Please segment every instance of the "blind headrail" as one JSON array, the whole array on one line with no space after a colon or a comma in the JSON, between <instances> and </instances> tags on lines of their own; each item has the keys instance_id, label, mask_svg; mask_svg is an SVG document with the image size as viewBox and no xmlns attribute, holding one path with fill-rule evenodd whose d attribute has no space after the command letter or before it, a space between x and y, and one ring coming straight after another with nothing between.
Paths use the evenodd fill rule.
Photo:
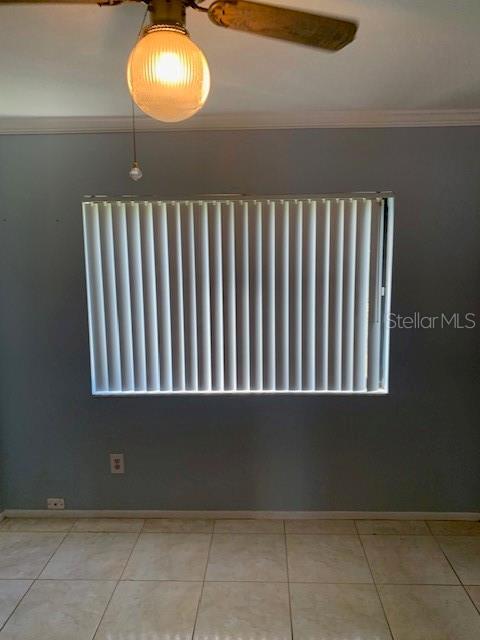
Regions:
<instances>
[{"instance_id":1,"label":"blind headrail","mask_svg":"<svg viewBox=\"0 0 480 640\"><path fill-rule=\"evenodd\" d=\"M99 194L85 195L82 198L84 202L105 201L113 201L182 202L213 200L246 200L250 201L255 200L287 200L330 199L341 198L345 199L352 198L356 199L361 198L395 198L394 191L385 190L387 191L373 191L328 193L322 194L270 194L236 193L212 193L185 195L173 194L175 195L144 194L100 195Z\"/></svg>"}]
</instances>

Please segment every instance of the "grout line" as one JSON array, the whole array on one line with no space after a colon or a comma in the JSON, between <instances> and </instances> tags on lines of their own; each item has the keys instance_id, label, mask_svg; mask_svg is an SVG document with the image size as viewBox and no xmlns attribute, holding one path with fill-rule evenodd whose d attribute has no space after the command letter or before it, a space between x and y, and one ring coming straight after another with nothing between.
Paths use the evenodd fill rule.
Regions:
<instances>
[{"instance_id":1,"label":"grout line","mask_svg":"<svg viewBox=\"0 0 480 640\"><path fill-rule=\"evenodd\" d=\"M269 531L271 532L265 531L249 531L234 530L230 531L214 531L213 533L216 535L256 535L254 536L275 535L279 536L286 535L281 531Z\"/></svg>"},{"instance_id":2,"label":"grout line","mask_svg":"<svg viewBox=\"0 0 480 640\"><path fill-rule=\"evenodd\" d=\"M469 585L466 586L462 585L464 588L468 596L472 602L476 610L477 610L480 616L480 603L477 605L470 593L467 587L468 586L468 587L477 586L475 585Z\"/></svg>"},{"instance_id":3,"label":"grout line","mask_svg":"<svg viewBox=\"0 0 480 640\"><path fill-rule=\"evenodd\" d=\"M29 581L44 582L116 582L116 579L102 578L42 578L0 578L1 582ZM424 583L416 583L383 582L381 583L375 583L381 586L430 586L453 587L465 586L466 587L476 587L480 585L464 585L456 583L440 583L436 582ZM200 579L177 579L143 578L139 579L127 578L118 581L125 582L159 582L200 583L204 581ZM371 581L365 582L320 581L291 580L289 584L346 585L373 585ZM287 580L236 580L232 579L224 580L217 579L207 581L210 583L229 583L278 584L287 584Z\"/></svg>"},{"instance_id":4,"label":"grout line","mask_svg":"<svg viewBox=\"0 0 480 640\"><path fill-rule=\"evenodd\" d=\"M433 536L446 560L457 578L459 582L459 586L461 586L466 594L468 598L471 602L476 611L480 614L480 610L477 606L471 595L466 587L469 586L475 586L473 585L465 585L458 574L443 548L442 547L436 536Z\"/></svg>"},{"instance_id":5,"label":"grout line","mask_svg":"<svg viewBox=\"0 0 480 640\"><path fill-rule=\"evenodd\" d=\"M36 581L36 579L31 579L31 583L26 591L23 595L19 600L11 612L10 615L8 615L3 624L0 624L0 631L5 628L8 622L14 614L16 610L17 610L19 606L25 598L32 588ZM14 579L17 580L21 580L19 579Z\"/></svg>"},{"instance_id":6,"label":"grout line","mask_svg":"<svg viewBox=\"0 0 480 640\"><path fill-rule=\"evenodd\" d=\"M414 522L421 522L425 524L424 531L411 533L409 532L401 532L403 533L395 532L382 531L378 532L365 532L361 531L358 527L358 523L365 521L357 518L354 522L358 535L370 535L374 536L378 535L389 536L432 536L433 534L431 531L427 520L414 520ZM408 522L405 520L389 520L389 522L394 522L395 524L403 522ZM381 520L375 521L372 522L382 522Z\"/></svg>"},{"instance_id":7,"label":"grout line","mask_svg":"<svg viewBox=\"0 0 480 640\"><path fill-rule=\"evenodd\" d=\"M121 581L129 561L136 547L141 533L141 529L137 532L137 536L128 556L126 560L122 571L119 578L118 578L110 596L108 600L98 623L92 636L92 640L95 640L95 638L109 606L116 592Z\"/></svg>"},{"instance_id":8,"label":"grout line","mask_svg":"<svg viewBox=\"0 0 480 640\"><path fill-rule=\"evenodd\" d=\"M18 533L45 534L45 533L70 535L71 534L170 534L193 535L203 534L206 535L214 534L219 535L255 535L259 536L268 535L307 536L353 536L358 535L373 536L432 537L436 535L428 532L420 533L388 533L384 532L378 533L335 532L290 531L286 532L278 531L243 531L239 530L223 531L192 531L170 530L146 530L142 527L141 529L129 531L103 530L36 530L26 529L4 530L0 528L0 534L14 534ZM480 537L476 534L472 535L465 534L461 535L457 534L441 535L443 537Z\"/></svg>"},{"instance_id":9,"label":"grout line","mask_svg":"<svg viewBox=\"0 0 480 640\"><path fill-rule=\"evenodd\" d=\"M358 534L351 532L325 532L327 531L319 532L314 532L310 531L306 532L301 531L295 532L297 531L285 531L284 535L289 536L343 536L354 536Z\"/></svg>"},{"instance_id":10,"label":"grout line","mask_svg":"<svg viewBox=\"0 0 480 640\"><path fill-rule=\"evenodd\" d=\"M171 517L143 518L143 523L140 532L143 533L167 533L190 534L206 534L208 535L214 533L214 524L216 521L215 519L205 518L190 518L186 517ZM160 529L152 530L146 530L145 525L147 520L168 520L172 521L181 520L190 520L194 521L199 520L208 520L212 525L209 531L202 530L194 531L174 530L166 528L164 530Z\"/></svg>"},{"instance_id":11,"label":"grout line","mask_svg":"<svg viewBox=\"0 0 480 640\"><path fill-rule=\"evenodd\" d=\"M287 579L287 587L289 607L290 628L291 638L293 640L294 635L293 624L292 601L290 583L288 556L287 538L286 531L286 522L284 519L283 522L284 540L285 556L286 567Z\"/></svg>"},{"instance_id":12,"label":"grout line","mask_svg":"<svg viewBox=\"0 0 480 640\"><path fill-rule=\"evenodd\" d=\"M354 521L354 525L357 532L358 538L364 554L365 559L371 575L373 584L384 615L385 620L392 640L394 639L394 635L384 606L378 586L375 580L374 574L367 554L365 548L363 541L358 529L357 523L358 522Z\"/></svg>"},{"instance_id":13,"label":"grout line","mask_svg":"<svg viewBox=\"0 0 480 640\"><path fill-rule=\"evenodd\" d=\"M147 578L143 577L138 579L132 578L120 579L121 582L178 582L199 583L203 582L203 579L183 579L157 578ZM109 581L113 582L117 581L114 579L96 578L38 578L39 581L69 581L74 582L78 581L101 582ZM232 579L224 580L217 579L215 580L210 580L207 582L218 582L227 583L232 582L245 583L249 582L254 583L266 584L271 583L286 584L287 580L255 580L251 579L245 580ZM13 581L18 580L22 580L21 578L0 579ZM25 578L26 581L33 579L31 578ZM359 584L371 584L369 583L356 583ZM321 585L326 583L317 583ZM334 585L338 583L330 583ZM352 584L350 583L342 583L345 584Z\"/></svg>"},{"instance_id":14,"label":"grout line","mask_svg":"<svg viewBox=\"0 0 480 640\"><path fill-rule=\"evenodd\" d=\"M23 595L19 600L14 608L10 614L4 621L3 625L0 625L0 630L4 628L15 612L19 606L23 601L32 588L34 584L38 581L41 574L44 570L65 539L67 534L64 533L62 538L58 544L52 552L39 572L36 578L25 578L25 580L32 580L31 584ZM22 578L11 578L11 580L22 580Z\"/></svg>"},{"instance_id":15,"label":"grout line","mask_svg":"<svg viewBox=\"0 0 480 640\"><path fill-rule=\"evenodd\" d=\"M452 571L456 577L459 585L464 586L462 581L454 568L447 555L440 544L436 536L432 535L433 538L442 554L446 560Z\"/></svg>"},{"instance_id":16,"label":"grout line","mask_svg":"<svg viewBox=\"0 0 480 640\"><path fill-rule=\"evenodd\" d=\"M40 579L40 577L53 557L62 545L67 537L69 533L64 533L62 538L58 545L56 547L54 551L53 551L48 559L35 579L36 580Z\"/></svg>"},{"instance_id":17,"label":"grout line","mask_svg":"<svg viewBox=\"0 0 480 640\"><path fill-rule=\"evenodd\" d=\"M280 531L265 532L265 531L260 532L254 531L242 531L238 530L232 531L184 531L176 530L178 531L166 530L164 531L160 530L150 531L146 531L142 530L141 533L148 534L165 534L188 535L254 535L258 536L269 535L285 535ZM338 534L341 535L348 535L346 534ZM308 535L314 535L313 533Z\"/></svg>"},{"instance_id":18,"label":"grout line","mask_svg":"<svg viewBox=\"0 0 480 640\"><path fill-rule=\"evenodd\" d=\"M68 528L57 529L59 530L48 528L50 529L22 528L23 527L11 529L6 526L9 520L17 523L21 522L22 518L5 518L2 526L2 519L0 519L0 533L48 533L57 534L61 533L66 535L71 532L76 521L75 518ZM59 518L53 518L59 522L63 521ZM38 518L38 520L47 520L47 518Z\"/></svg>"},{"instance_id":19,"label":"grout line","mask_svg":"<svg viewBox=\"0 0 480 640\"><path fill-rule=\"evenodd\" d=\"M136 548L141 534L141 530L137 532L136 538L134 543L127 558L120 576L118 580L119 582L122 580L126 570L128 564Z\"/></svg>"},{"instance_id":20,"label":"grout line","mask_svg":"<svg viewBox=\"0 0 480 640\"><path fill-rule=\"evenodd\" d=\"M374 582L342 582L338 581L334 582L328 581L329 582L307 581L297 580L290 583L295 584L319 584L323 585L325 584L348 585L377 585L381 587L386 586L408 586L412 587L421 586L428 586L455 587L462 586L455 583L432 583L434 582L426 583L411 583L387 582L383 583L383 582L378 583ZM469 586L477 586L475 585L466 585Z\"/></svg>"},{"instance_id":21,"label":"grout line","mask_svg":"<svg viewBox=\"0 0 480 640\"><path fill-rule=\"evenodd\" d=\"M109 597L99 621L95 628L93 635L91 636L92 640L95 640L95 638L97 634L101 624L105 616L107 610L120 583L120 580L117 580L115 585L110 596L111 597Z\"/></svg>"},{"instance_id":22,"label":"grout line","mask_svg":"<svg viewBox=\"0 0 480 640\"><path fill-rule=\"evenodd\" d=\"M213 543L213 531L210 535L210 541L206 560L205 567L202 584L198 600L195 616L194 624L192 630L191 639L194 640L198 619L201 603L203 596L206 579L211 550Z\"/></svg>"}]
</instances>

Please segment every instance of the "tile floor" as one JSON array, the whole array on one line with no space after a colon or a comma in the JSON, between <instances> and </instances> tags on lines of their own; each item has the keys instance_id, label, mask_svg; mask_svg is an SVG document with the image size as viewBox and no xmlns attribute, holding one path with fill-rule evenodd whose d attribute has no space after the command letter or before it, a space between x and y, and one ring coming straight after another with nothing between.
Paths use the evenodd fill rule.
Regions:
<instances>
[{"instance_id":1,"label":"tile floor","mask_svg":"<svg viewBox=\"0 0 480 640\"><path fill-rule=\"evenodd\" d=\"M0 521L0 640L480 640L480 522L439 521L323 520L282 520L90 519L25 518Z\"/></svg>"}]
</instances>

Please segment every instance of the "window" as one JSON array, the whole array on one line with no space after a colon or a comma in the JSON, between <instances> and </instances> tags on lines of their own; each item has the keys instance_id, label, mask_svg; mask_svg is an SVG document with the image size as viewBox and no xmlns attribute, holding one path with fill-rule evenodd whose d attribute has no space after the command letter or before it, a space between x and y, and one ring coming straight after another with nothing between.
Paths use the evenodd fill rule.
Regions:
<instances>
[{"instance_id":1,"label":"window","mask_svg":"<svg viewBox=\"0 0 480 640\"><path fill-rule=\"evenodd\" d=\"M357 194L349 196L315 196L248 198L219 198L179 201L91 199L83 203L83 210L92 384L93 394L250 393L383 393L388 391L388 316L390 308L393 226L393 198L388 194Z\"/></svg>"}]
</instances>

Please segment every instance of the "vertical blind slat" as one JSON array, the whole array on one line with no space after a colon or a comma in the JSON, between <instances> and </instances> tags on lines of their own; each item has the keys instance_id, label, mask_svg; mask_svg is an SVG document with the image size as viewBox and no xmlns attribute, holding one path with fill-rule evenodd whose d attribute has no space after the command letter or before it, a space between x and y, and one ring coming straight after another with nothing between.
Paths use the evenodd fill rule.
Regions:
<instances>
[{"instance_id":1,"label":"vertical blind slat","mask_svg":"<svg viewBox=\"0 0 480 640\"><path fill-rule=\"evenodd\" d=\"M119 320L120 338L120 352L122 379L122 391L129 392L135 389L132 315L129 268L127 224L125 203L117 202L112 204L113 231L115 246L115 266Z\"/></svg>"},{"instance_id":2,"label":"vertical blind slat","mask_svg":"<svg viewBox=\"0 0 480 640\"><path fill-rule=\"evenodd\" d=\"M175 388L178 390L186 390L185 343L185 317L184 294L183 255L181 215L180 206L178 202L173 204L173 226L174 248L174 270L175 306L176 322L172 324L175 329L175 353L176 353L174 369L175 377Z\"/></svg>"},{"instance_id":3,"label":"vertical blind slat","mask_svg":"<svg viewBox=\"0 0 480 640\"><path fill-rule=\"evenodd\" d=\"M391 304L391 291L393 258L393 238L394 216L394 198L388 198L383 202L385 245L385 251L384 260L385 270L383 284L384 289L383 322L382 332L383 336L382 351L381 356L382 360L381 379L382 389L388 392L389 386L389 350L390 336L389 327ZM385 218L386 213L389 219ZM385 231L385 224L388 226Z\"/></svg>"},{"instance_id":4,"label":"vertical blind slat","mask_svg":"<svg viewBox=\"0 0 480 640\"><path fill-rule=\"evenodd\" d=\"M357 230L357 252L355 298L355 318L356 326L354 346L354 391L360 391L366 390L367 380L368 319L369 311L368 307L369 285L370 239L372 202L364 199L359 205L360 211Z\"/></svg>"},{"instance_id":5,"label":"vertical blind slat","mask_svg":"<svg viewBox=\"0 0 480 640\"><path fill-rule=\"evenodd\" d=\"M189 352L190 388L193 390L198 390L198 359L197 336L197 305L196 282L195 247L195 233L194 212L193 203L187 203L187 212L186 216L187 224L187 258L188 264L187 268L188 294L188 322Z\"/></svg>"},{"instance_id":6,"label":"vertical blind slat","mask_svg":"<svg viewBox=\"0 0 480 640\"><path fill-rule=\"evenodd\" d=\"M268 202L267 227L267 244L266 242L267 254L265 263L266 265L266 307L265 340L266 344L265 351L265 367L266 371L264 385L266 389L271 390L275 389L276 381L276 329L275 325L276 309L275 282L276 282L275 230L275 202Z\"/></svg>"},{"instance_id":7,"label":"vertical blind slat","mask_svg":"<svg viewBox=\"0 0 480 640\"><path fill-rule=\"evenodd\" d=\"M317 312L318 333L317 346L317 361L318 365L317 384L317 389L322 390L328 390L329 368L329 319L330 297L330 240L331 230L330 216L331 202L323 200L321 208L321 215L317 223L318 269L318 293L317 298L319 305Z\"/></svg>"},{"instance_id":8,"label":"vertical blind slat","mask_svg":"<svg viewBox=\"0 0 480 640\"><path fill-rule=\"evenodd\" d=\"M229 391L237 389L237 358L236 303L235 256L235 211L233 202L227 203L226 254L226 313L227 363L228 381L226 387Z\"/></svg>"},{"instance_id":9,"label":"vertical blind slat","mask_svg":"<svg viewBox=\"0 0 480 640\"><path fill-rule=\"evenodd\" d=\"M171 307L169 252L166 203L158 203L155 208L155 213L157 249L156 254L159 275L157 288L159 301L162 302L158 305L159 319L159 337L158 341L160 352L161 389L170 392L173 388L172 355Z\"/></svg>"},{"instance_id":10,"label":"vertical blind slat","mask_svg":"<svg viewBox=\"0 0 480 640\"><path fill-rule=\"evenodd\" d=\"M216 390L224 390L224 337L223 314L223 278L222 255L222 212L220 203L215 203L213 215L214 226L213 233L213 277L214 283L213 328L212 336L214 343L214 350L213 371L214 377L213 388Z\"/></svg>"},{"instance_id":11,"label":"vertical blind slat","mask_svg":"<svg viewBox=\"0 0 480 640\"><path fill-rule=\"evenodd\" d=\"M293 298L294 302L293 315L294 318L292 339L293 343L293 388L298 390L302 388L302 294L303 276L302 272L303 260L302 252L303 248L303 201L297 201L296 207L295 224L294 267Z\"/></svg>"},{"instance_id":12,"label":"vertical blind slat","mask_svg":"<svg viewBox=\"0 0 480 640\"><path fill-rule=\"evenodd\" d=\"M90 342L92 369L92 387L100 391L105 391L109 388L108 369L104 297L102 277L102 266L99 223L98 216L98 204L86 204L84 208L84 232L85 236L87 288L89 307Z\"/></svg>"},{"instance_id":13,"label":"vertical blind slat","mask_svg":"<svg viewBox=\"0 0 480 640\"><path fill-rule=\"evenodd\" d=\"M119 324L117 301L117 291L115 273L115 259L111 203L103 203L99 207L99 226L101 242L102 266L104 289L105 319L108 362L109 389L116 391L121 391L122 387L120 351Z\"/></svg>"},{"instance_id":14,"label":"vertical blind slat","mask_svg":"<svg viewBox=\"0 0 480 640\"><path fill-rule=\"evenodd\" d=\"M381 331L381 294L383 259L383 214L381 201L375 201L372 205L371 234L370 268L369 317L367 384L367 390L371 391L378 390L380 374L380 353Z\"/></svg>"},{"instance_id":15,"label":"vertical blind slat","mask_svg":"<svg viewBox=\"0 0 480 640\"><path fill-rule=\"evenodd\" d=\"M345 254L344 287L345 294L344 299L344 315L343 358L342 375L343 381L342 386L343 390L353 391L354 355L355 306L355 276L356 254L357 216L357 204L356 200L351 199L348 205L345 214Z\"/></svg>"},{"instance_id":16,"label":"vertical blind slat","mask_svg":"<svg viewBox=\"0 0 480 640\"><path fill-rule=\"evenodd\" d=\"M306 225L305 268L306 272L305 277L306 282L305 291L305 336L304 345L305 373L304 388L312 391L315 387L315 321L316 315L315 311L316 305L315 297L316 285L316 202L310 201L308 204L308 211L306 215Z\"/></svg>"},{"instance_id":17,"label":"vertical blind slat","mask_svg":"<svg viewBox=\"0 0 480 640\"><path fill-rule=\"evenodd\" d=\"M343 273L344 251L344 202L338 200L334 203L335 209L335 214L333 218L331 275L331 296L332 304L330 317L331 321L330 331L332 339L331 344L331 369L330 388L337 391L341 389L342 381L342 335L343 313Z\"/></svg>"},{"instance_id":18,"label":"vertical blind slat","mask_svg":"<svg viewBox=\"0 0 480 640\"><path fill-rule=\"evenodd\" d=\"M281 250L281 267L280 271L281 283L280 289L281 293L281 314L280 337L279 341L280 347L279 357L281 365L280 369L281 373L279 389L288 389L290 376L290 330L289 326L290 292L290 288L289 284L290 280L290 214L289 201L283 202L282 221Z\"/></svg>"},{"instance_id":19,"label":"vertical blind slat","mask_svg":"<svg viewBox=\"0 0 480 640\"><path fill-rule=\"evenodd\" d=\"M254 363L253 364L253 384L255 389L259 390L263 388L263 268L262 263L263 259L262 250L263 231L262 226L262 205L259 201L255 206L254 237L254 246L252 247L254 254L253 268L254 272L253 277L253 298L254 314L253 331L254 335L253 352Z\"/></svg>"},{"instance_id":20,"label":"vertical blind slat","mask_svg":"<svg viewBox=\"0 0 480 640\"><path fill-rule=\"evenodd\" d=\"M153 219L152 204L145 202L140 205L141 240L142 244L143 272L145 319L147 378L147 390L160 390L160 373L158 339L157 304L157 290L156 277L157 271L155 263L155 239ZM164 270L159 269L160 278ZM158 299L163 300L162 294Z\"/></svg>"},{"instance_id":21,"label":"vertical blind slat","mask_svg":"<svg viewBox=\"0 0 480 640\"><path fill-rule=\"evenodd\" d=\"M241 345L239 349L241 362L241 388L245 390L250 389L250 297L249 274L249 206L248 202L244 202L241 207L241 249L242 253L240 257L241 263L241 303L242 325L242 338Z\"/></svg>"},{"instance_id":22,"label":"vertical blind slat","mask_svg":"<svg viewBox=\"0 0 480 640\"><path fill-rule=\"evenodd\" d=\"M146 364L145 326L144 311L143 282L142 269L142 257L139 204L135 202L128 202L127 207L127 219L128 253L132 310L133 343L134 353L135 391L147 391Z\"/></svg>"},{"instance_id":23,"label":"vertical blind slat","mask_svg":"<svg viewBox=\"0 0 480 640\"><path fill-rule=\"evenodd\" d=\"M198 203L196 206L197 215L199 223L199 285L200 295L198 299L199 308L198 315L200 322L199 326L200 358L200 389L208 391L212 389L211 350L211 318L210 295L210 276L209 253L209 216L207 203Z\"/></svg>"}]
</instances>

